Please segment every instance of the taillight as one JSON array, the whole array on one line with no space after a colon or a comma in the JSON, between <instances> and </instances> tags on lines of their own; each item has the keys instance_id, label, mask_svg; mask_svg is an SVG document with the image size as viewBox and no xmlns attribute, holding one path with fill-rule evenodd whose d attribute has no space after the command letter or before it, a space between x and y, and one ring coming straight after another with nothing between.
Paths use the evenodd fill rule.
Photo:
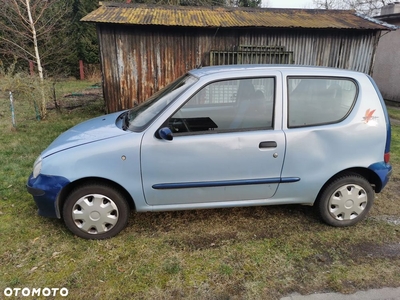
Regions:
<instances>
[{"instance_id":1,"label":"taillight","mask_svg":"<svg viewBox=\"0 0 400 300\"><path fill-rule=\"evenodd\" d=\"M390 157L390 152L388 152L384 154L384 161L385 163L389 163Z\"/></svg>"}]
</instances>

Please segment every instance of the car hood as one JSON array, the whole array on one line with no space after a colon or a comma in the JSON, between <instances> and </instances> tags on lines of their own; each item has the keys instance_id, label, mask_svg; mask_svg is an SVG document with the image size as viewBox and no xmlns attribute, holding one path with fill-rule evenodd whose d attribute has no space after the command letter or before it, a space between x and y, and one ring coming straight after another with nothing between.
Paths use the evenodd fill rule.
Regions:
<instances>
[{"instance_id":1,"label":"car hood","mask_svg":"<svg viewBox=\"0 0 400 300\"><path fill-rule=\"evenodd\" d=\"M119 117L121 116L121 112L111 114L88 120L73 127L63 133L52 142L42 153L42 157L48 156L57 152L81 145L98 141L132 133L131 131L124 131L121 127L122 121Z\"/></svg>"}]
</instances>

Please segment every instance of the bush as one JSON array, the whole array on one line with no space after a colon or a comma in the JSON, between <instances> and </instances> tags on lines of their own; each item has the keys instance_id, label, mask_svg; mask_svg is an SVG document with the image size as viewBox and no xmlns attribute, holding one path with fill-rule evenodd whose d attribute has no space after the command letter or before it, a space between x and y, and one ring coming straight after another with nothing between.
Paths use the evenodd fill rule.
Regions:
<instances>
[{"instance_id":1,"label":"bush","mask_svg":"<svg viewBox=\"0 0 400 300\"><path fill-rule=\"evenodd\" d=\"M47 102L51 99L52 91L52 82L47 79L41 79L37 76L31 76L21 72L15 73L13 65L6 69L0 66L0 90L5 98L9 98L9 92L11 91L16 102L24 103L28 107L32 107L35 111L37 119L44 119L47 113L46 108Z\"/></svg>"}]
</instances>

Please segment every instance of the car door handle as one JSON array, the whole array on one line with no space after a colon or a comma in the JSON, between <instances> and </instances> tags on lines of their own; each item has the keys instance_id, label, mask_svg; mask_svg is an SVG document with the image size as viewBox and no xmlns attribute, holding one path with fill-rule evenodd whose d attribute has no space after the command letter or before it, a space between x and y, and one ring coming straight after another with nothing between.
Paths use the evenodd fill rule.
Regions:
<instances>
[{"instance_id":1,"label":"car door handle","mask_svg":"<svg viewBox=\"0 0 400 300\"><path fill-rule=\"evenodd\" d=\"M277 147L277 143L274 141L263 141L265 142L260 142L259 147L260 148L275 148Z\"/></svg>"}]
</instances>

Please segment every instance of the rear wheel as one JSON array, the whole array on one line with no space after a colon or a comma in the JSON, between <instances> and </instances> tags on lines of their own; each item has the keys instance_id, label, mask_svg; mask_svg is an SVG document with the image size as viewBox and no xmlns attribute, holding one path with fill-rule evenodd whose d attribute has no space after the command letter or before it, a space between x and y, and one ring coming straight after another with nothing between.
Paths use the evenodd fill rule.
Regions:
<instances>
[{"instance_id":1,"label":"rear wheel","mask_svg":"<svg viewBox=\"0 0 400 300\"><path fill-rule=\"evenodd\" d=\"M374 192L370 183L364 178L356 174L349 173L334 180L325 187L318 200L318 207L321 217L327 224L338 227L351 226L364 219L372 206L374 199Z\"/></svg>"},{"instance_id":2,"label":"rear wheel","mask_svg":"<svg viewBox=\"0 0 400 300\"><path fill-rule=\"evenodd\" d=\"M94 184L93 183L81 186L73 190L66 199L63 209L63 218L68 229L78 236L87 239L106 239L114 236L124 229L128 221L129 215L129 206L120 192L110 186Z\"/></svg>"}]
</instances>

